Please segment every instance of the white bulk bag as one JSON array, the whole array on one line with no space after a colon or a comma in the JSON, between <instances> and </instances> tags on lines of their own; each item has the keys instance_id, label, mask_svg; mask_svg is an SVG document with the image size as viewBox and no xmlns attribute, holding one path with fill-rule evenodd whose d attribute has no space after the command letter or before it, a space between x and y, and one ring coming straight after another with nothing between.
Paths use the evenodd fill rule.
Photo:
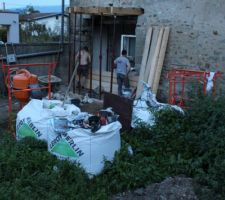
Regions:
<instances>
[{"instance_id":1,"label":"white bulk bag","mask_svg":"<svg viewBox=\"0 0 225 200\"><path fill-rule=\"evenodd\" d=\"M16 135L18 140L28 136L47 141L47 134L54 131L52 126L51 119L58 115L63 116L67 116L73 112L77 113L81 111L80 110L79 108L73 105L67 105L66 104L64 108L61 107L62 103L61 101L51 100L39 100L33 99L25 106L24 106L22 110L17 114L16 125Z\"/></svg>"},{"instance_id":2,"label":"white bulk bag","mask_svg":"<svg viewBox=\"0 0 225 200\"><path fill-rule=\"evenodd\" d=\"M60 159L66 159L80 163L85 170L88 174L95 175L99 174L102 170L104 166L104 159L112 161L114 157L115 152L119 150L121 146L120 135L121 124L118 122L113 122L113 123L103 126L97 132L93 133L88 129L84 129L80 128L69 131L65 133L57 134L59 133L52 133L48 135L48 149L51 153L55 155Z\"/></svg>"},{"instance_id":3,"label":"white bulk bag","mask_svg":"<svg viewBox=\"0 0 225 200\"><path fill-rule=\"evenodd\" d=\"M101 127L96 133L92 133L90 129L76 128L69 131L66 129L61 133L56 132L54 126L54 119L60 117L70 119L75 115L80 113L80 109L73 105L66 105L62 107L62 101L32 100L17 114L16 131L16 135L18 140L28 136L47 141L48 145L48 151L56 156L60 159L67 159L71 161L80 163L87 173L94 175L100 173L104 166L104 159L109 160L113 160L115 152L119 150L121 146L120 135L121 124L118 121Z\"/></svg>"}]
</instances>

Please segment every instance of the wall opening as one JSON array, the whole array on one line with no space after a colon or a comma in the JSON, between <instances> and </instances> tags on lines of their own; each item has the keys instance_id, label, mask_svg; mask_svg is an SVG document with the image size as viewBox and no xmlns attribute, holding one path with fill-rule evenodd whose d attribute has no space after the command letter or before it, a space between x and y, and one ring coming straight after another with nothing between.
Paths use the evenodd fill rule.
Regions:
<instances>
[{"instance_id":1,"label":"wall opening","mask_svg":"<svg viewBox=\"0 0 225 200\"><path fill-rule=\"evenodd\" d=\"M7 41L8 27L9 26L6 26L0 25L0 42L2 42L6 43Z\"/></svg>"},{"instance_id":2,"label":"wall opening","mask_svg":"<svg viewBox=\"0 0 225 200\"><path fill-rule=\"evenodd\" d=\"M130 59L131 67L133 67L135 66L135 53L136 39L136 35L121 35L121 49L120 47L121 53L123 49L127 50L127 54L129 61Z\"/></svg>"},{"instance_id":3,"label":"wall opening","mask_svg":"<svg viewBox=\"0 0 225 200\"><path fill-rule=\"evenodd\" d=\"M121 54L122 47L127 50L131 63L134 64L135 62L134 57L135 59L135 49L136 39L135 32L137 20L137 16L117 16L115 20L115 35L113 35L114 29L114 16L104 16L103 19L102 30L103 28L102 35L102 69L105 71L111 71L111 67L113 60ZM93 42L93 68L94 70L99 68L99 63L100 43L101 37L100 39L101 16L95 16ZM91 25L91 19L86 19L85 24Z\"/></svg>"}]
</instances>

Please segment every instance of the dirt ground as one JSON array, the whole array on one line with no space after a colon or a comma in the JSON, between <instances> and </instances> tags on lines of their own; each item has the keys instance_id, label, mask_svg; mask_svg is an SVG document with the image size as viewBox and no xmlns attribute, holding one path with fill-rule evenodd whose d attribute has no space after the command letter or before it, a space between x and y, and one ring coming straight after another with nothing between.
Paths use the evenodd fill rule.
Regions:
<instances>
[{"instance_id":1,"label":"dirt ground","mask_svg":"<svg viewBox=\"0 0 225 200\"><path fill-rule=\"evenodd\" d=\"M140 188L136 190L131 192L132 191L125 192L114 196L111 200L198 200L198 199L194 192L193 186L193 182L191 178L179 177L170 177L161 182L162 183L157 183L150 185L145 188Z\"/></svg>"},{"instance_id":2,"label":"dirt ground","mask_svg":"<svg viewBox=\"0 0 225 200\"><path fill-rule=\"evenodd\" d=\"M3 129L7 129L8 127L9 120L8 103L8 99L5 97L1 97L0 100L0 130ZM20 107L18 102L17 101L13 101L13 106L12 104L13 111L11 117L12 115L12 119L15 119L15 116L17 112L18 112Z\"/></svg>"}]
</instances>

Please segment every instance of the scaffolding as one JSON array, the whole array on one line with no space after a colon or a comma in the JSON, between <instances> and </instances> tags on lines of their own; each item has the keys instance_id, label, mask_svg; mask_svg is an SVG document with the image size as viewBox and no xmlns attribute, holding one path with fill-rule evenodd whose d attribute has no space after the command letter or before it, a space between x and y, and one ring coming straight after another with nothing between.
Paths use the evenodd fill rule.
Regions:
<instances>
[{"instance_id":1,"label":"scaffolding","mask_svg":"<svg viewBox=\"0 0 225 200\"><path fill-rule=\"evenodd\" d=\"M200 89L203 95L206 95L207 91L207 84L209 80L210 75L210 71L185 70L187 69L173 69L168 72L169 85L169 96L168 103L171 104L176 104L180 106L181 107L186 107L186 103L191 100L188 96L187 93L187 87L193 84L192 86L198 84L197 88L199 86L201 87L197 89ZM213 96L216 96L216 89L217 85L216 82L218 78L221 78L222 74L221 72L216 72L213 74L212 83L213 81L212 92Z\"/></svg>"},{"instance_id":2,"label":"scaffolding","mask_svg":"<svg viewBox=\"0 0 225 200\"><path fill-rule=\"evenodd\" d=\"M113 45L111 51L112 58L111 63L110 69L111 67L110 88L110 93L112 93L113 87L113 70L114 66L113 61L115 57L115 36L116 30L117 16L138 16L143 14L144 10L141 8L132 8L114 7L112 5L108 7L77 7L79 6L69 7L67 10L69 14L69 58L68 81L69 84L71 77L71 73L75 68L75 57L77 46L76 47L77 41L79 45L79 49L81 49L81 43L85 41L81 41L82 31L82 21L83 15L87 15L91 16L91 27L90 48L92 52L91 55L90 79L89 92L92 96L92 89L93 61L93 42L95 23L95 17L100 15L100 29L99 36L100 34L99 47L99 58L98 56L99 62L99 98L101 98L102 86L102 46L103 38L102 40L103 31L103 27L104 17L107 16L112 17L113 22L112 43ZM76 89L76 82L74 78L73 87L73 93ZM79 15L79 24L77 27L77 19ZM74 18L74 22L72 26L72 16ZM76 39L79 38L79 41ZM71 37L73 34L73 38ZM71 58L72 55L72 60Z\"/></svg>"},{"instance_id":3,"label":"scaffolding","mask_svg":"<svg viewBox=\"0 0 225 200\"><path fill-rule=\"evenodd\" d=\"M12 100L13 94L20 92L30 92L34 90L42 90L47 89L48 91L48 98L51 99L51 89L52 89L51 85L51 81L52 73L56 65L56 63L45 63L41 64L2 64L2 68L3 72L5 75L5 79L7 87L8 95L8 110L10 114L12 111ZM13 88L13 84L11 79L11 75L13 71L23 68L29 68L32 67L47 67L48 69L48 85L43 87L32 88L20 89L15 89Z\"/></svg>"}]
</instances>

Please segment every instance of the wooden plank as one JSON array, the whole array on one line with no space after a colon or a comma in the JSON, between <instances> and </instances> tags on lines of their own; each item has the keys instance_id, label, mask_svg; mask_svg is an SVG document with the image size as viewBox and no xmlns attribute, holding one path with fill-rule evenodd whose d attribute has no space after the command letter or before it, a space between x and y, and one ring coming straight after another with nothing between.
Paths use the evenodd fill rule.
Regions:
<instances>
[{"instance_id":1,"label":"wooden plank","mask_svg":"<svg viewBox=\"0 0 225 200\"><path fill-rule=\"evenodd\" d=\"M72 7L68 7L67 10L70 13L86 14L90 14L101 15L102 13L106 13L109 12L109 8L108 10L107 7L83 7L76 6Z\"/></svg>"},{"instance_id":2,"label":"wooden plank","mask_svg":"<svg viewBox=\"0 0 225 200\"><path fill-rule=\"evenodd\" d=\"M110 80L111 72L106 71L102 71L102 86L104 87L105 91L110 92ZM133 91L137 86L138 78L138 76L131 72L130 71L129 77L129 81L130 87ZM92 74L92 83L93 87L91 88L95 88L99 86L99 71L94 70ZM117 94L118 85L117 84L116 73L114 73L113 86L113 93L116 94ZM86 78L85 88L89 88L90 81L89 76L87 80Z\"/></svg>"},{"instance_id":3,"label":"wooden plank","mask_svg":"<svg viewBox=\"0 0 225 200\"><path fill-rule=\"evenodd\" d=\"M111 12L112 15L133 15L138 16L144 14L144 9L142 8L131 8L127 7L129 8L117 7L112 7Z\"/></svg>"},{"instance_id":4,"label":"wooden plank","mask_svg":"<svg viewBox=\"0 0 225 200\"><path fill-rule=\"evenodd\" d=\"M148 57L148 59L145 72L144 79L143 78L144 82L148 82L148 79L152 65L150 64L152 64L152 60L154 56L156 48L159 35L160 29L159 27L155 27L153 31L152 42L151 40L151 45Z\"/></svg>"},{"instance_id":5,"label":"wooden plank","mask_svg":"<svg viewBox=\"0 0 225 200\"><path fill-rule=\"evenodd\" d=\"M107 81L109 80L105 81L103 78L102 83L102 85L105 90L105 91L110 92L110 82ZM93 89L99 86L99 81L94 79L92 81L93 88L92 86ZM113 83L113 93L116 94L117 94L118 90L118 86L117 83ZM136 82L130 82L130 89L134 90L136 88L137 84ZM85 88L89 88L90 80L91 79L86 79Z\"/></svg>"},{"instance_id":6,"label":"wooden plank","mask_svg":"<svg viewBox=\"0 0 225 200\"><path fill-rule=\"evenodd\" d=\"M89 7L83 7L75 6L73 7L68 7L67 10L70 13L78 13L87 14L102 15L100 14L107 15L122 15L120 16L129 15L138 16L143 14L144 13L144 9L140 8L136 8L130 7L131 8L117 7L93 7L95 6Z\"/></svg>"},{"instance_id":7,"label":"wooden plank","mask_svg":"<svg viewBox=\"0 0 225 200\"><path fill-rule=\"evenodd\" d=\"M158 58L161 45L163 33L164 32L164 28L162 27L160 30L158 39L155 51L151 64L151 66L148 80L148 84L152 89L155 74L157 62Z\"/></svg>"},{"instance_id":8,"label":"wooden plank","mask_svg":"<svg viewBox=\"0 0 225 200\"><path fill-rule=\"evenodd\" d=\"M153 86L152 90L154 94L157 94L160 78L162 69L165 56L165 55L168 41L170 29L169 27L166 27L164 31L162 42L160 50L159 57L156 69L155 77L154 79Z\"/></svg>"},{"instance_id":9,"label":"wooden plank","mask_svg":"<svg viewBox=\"0 0 225 200\"><path fill-rule=\"evenodd\" d=\"M133 73L131 71L129 74L129 80L132 81L137 82L139 77ZM106 71L102 71L102 76L105 77L110 78L111 76L111 72ZM93 73L93 75L99 76L99 71L94 70ZM116 80L116 73L114 73L113 76ZM108 80L109 82L111 81L109 80Z\"/></svg>"},{"instance_id":10,"label":"wooden plank","mask_svg":"<svg viewBox=\"0 0 225 200\"><path fill-rule=\"evenodd\" d=\"M137 86L137 82L133 81L130 81L129 79L129 83L130 87L136 87ZM110 84L110 83L106 77L102 77L102 81ZM99 79L99 77L97 76L93 76L93 78L91 79L98 81ZM112 83L117 85L117 81L115 78L113 81L114 82Z\"/></svg>"},{"instance_id":11,"label":"wooden plank","mask_svg":"<svg viewBox=\"0 0 225 200\"><path fill-rule=\"evenodd\" d=\"M110 92L110 83L108 82L102 82L102 90L104 87L104 91L109 92ZM95 80L94 81L93 79L92 84L94 90L95 88L99 87L99 81ZM118 85L117 84L113 84L113 93L116 94L117 94L118 90L117 92L118 89ZM90 87L89 86L90 80L87 80L86 83L86 88Z\"/></svg>"},{"instance_id":12,"label":"wooden plank","mask_svg":"<svg viewBox=\"0 0 225 200\"><path fill-rule=\"evenodd\" d=\"M152 34L152 27L149 27L148 31L147 32L145 42L144 49L142 57L142 61L140 71L138 83L136 95L136 97L140 97L139 96L141 92L142 84L141 80L142 82L144 77L145 72L145 68L147 63L149 51L150 50L150 46Z\"/></svg>"},{"instance_id":13,"label":"wooden plank","mask_svg":"<svg viewBox=\"0 0 225 200\"><path fill-rule=\"evenodd\" d=\"M102 76L102 81L109 82L110 84L109 78L106 76ZM99 80L99 75L93 74L92 76L94 80ZM113 79L113 83L117 83L117 80L115 76Z\"/></svg>"}]
</instances>

